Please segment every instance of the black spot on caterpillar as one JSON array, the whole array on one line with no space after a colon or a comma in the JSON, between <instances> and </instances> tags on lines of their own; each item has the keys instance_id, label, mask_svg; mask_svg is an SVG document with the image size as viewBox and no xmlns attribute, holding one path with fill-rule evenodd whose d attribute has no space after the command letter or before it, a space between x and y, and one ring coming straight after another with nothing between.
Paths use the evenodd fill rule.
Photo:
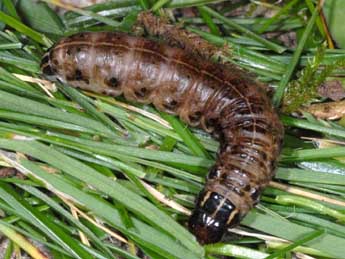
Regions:
<instances>
[{"instance_id":1,"label":"black spot on caterpillar","mask_svg":"<svg viewBox=\"0 0 345 259\"><path fill-rule=\"evenodd\" d=\"M79 33L61 40L42 58L41 70L48 76L54 76L72 86L95 92L115 96L123 94L126 99L143 103L152 103L158 110L177 115L191 126L200 127L216 136L221 143L216 162L208 174L207 181L196 202L196 207L189 221L189 228L196 236L200 243L210 243L219 241L228 227L236 226L252 207L258 202L261 192L273 177L277 158L280 152L283 135L283 127L262 86L247 78L246 73L236 68L230 69L195 56L184 50L143 38L115 32Z\"/></svg>"}]
</instances>

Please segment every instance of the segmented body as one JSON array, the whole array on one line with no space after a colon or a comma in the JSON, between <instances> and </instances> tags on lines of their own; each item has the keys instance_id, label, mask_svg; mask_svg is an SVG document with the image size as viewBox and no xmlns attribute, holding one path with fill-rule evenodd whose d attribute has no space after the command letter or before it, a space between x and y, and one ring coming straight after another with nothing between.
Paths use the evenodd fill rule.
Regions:
<instances>
[{"instance_id":1,"label":"segmented body","mask_svg":"<svg viewBox=\"0 0 345 259\"><path fill-rule=\"evenodd\" d=\"M99 32L95 33L81 33L61 40L45 56L42 61L42 72L48 76L54 76L74 87L114 96L123 94L126 99L142 103L152 103L158 110L177 115L191 126L202 128L220 140L220 146L216 163L208 174L206 183L197 200L195 209L189 223L190 228L201 243L209 243L219 241L227 227L235 226L258 201L261 192L273 176L276 163L280 150L283 133L283 128L263 88L252 80L245 78L246 74L235 68L231 69L194 56L179 48L175 48L146 39L119 33Z\"/></svg>"}]
</instances>

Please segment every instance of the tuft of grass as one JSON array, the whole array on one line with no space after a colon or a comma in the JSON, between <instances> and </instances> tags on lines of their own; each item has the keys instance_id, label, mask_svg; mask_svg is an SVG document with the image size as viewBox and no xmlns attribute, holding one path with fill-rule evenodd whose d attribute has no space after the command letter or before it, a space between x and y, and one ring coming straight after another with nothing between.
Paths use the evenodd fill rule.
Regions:
<instances>
[{"instance_id":1,"label":"tuft of grass","mask_svg":"<svg viewBox=\"0 0 345 259\"><path fill-rule=\"evenodd\" d=\"M318 88L331 74L334 70L340 67L344 67L345 59L336 61L332 64L326 65L321 68L320 67L325 54L325 45L318 48L314 57L306 66L300 73L297 79L290 82L287 86L283 101L283 111L289 113L293 112L297 110L303 105L305 106L311 103L314 99L318 97Z\"/></svg>"}]
</instances>

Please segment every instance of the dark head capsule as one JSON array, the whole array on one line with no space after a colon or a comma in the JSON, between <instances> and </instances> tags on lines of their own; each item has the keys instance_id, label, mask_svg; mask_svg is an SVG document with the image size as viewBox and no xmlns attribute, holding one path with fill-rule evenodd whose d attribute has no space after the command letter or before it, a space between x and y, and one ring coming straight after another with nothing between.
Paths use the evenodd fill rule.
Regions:
<instances>
[{"instance_id":1,"label":"dark head capsule","mask_svg":"<svg viewBox=\"0 0 345 259\"><path fill-rule=\"evenodd\" d=\"M55 74L55 73L52 67L50 60L50 52L47 52L43 57L41 61L40 67L42 72L45 76L51 76Z\"/></svg>"},{"instance_id":2,"label":"dark head capsule","mask_svg":"<svg viewBox=\"0 0 345 259\"><path fill-rule=\"evenodd\" d=\"M231 227L239 223L239 217L238 210L233 203L221 195L217 193L213 192L202 192L197 201L197 209L193 213L189 221L189 225L190 231L194 233L200 243L203 244L214 243L220 241L225 232L227 227Z\"/></svg>"},{"instance_id":3,"label":"dark head capsule","mask_svg":"<svg viewBox=\"0 0 345 259\"><path fill-rule=\"evenodd\" d=\"M196 209L193 213L189 220L189 228L191 232L195 235L198 241L202 244L214 243L220 241L223 235L226 228L224 223L219 221L219 220L213 218L207 213L201 209Z\"/></svg>"}]
</instances>

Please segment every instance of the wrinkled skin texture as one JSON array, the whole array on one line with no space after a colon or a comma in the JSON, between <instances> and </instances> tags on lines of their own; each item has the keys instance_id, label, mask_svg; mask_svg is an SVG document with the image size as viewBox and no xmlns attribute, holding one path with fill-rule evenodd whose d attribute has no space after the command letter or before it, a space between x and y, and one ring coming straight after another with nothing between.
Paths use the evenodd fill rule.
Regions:
<instances>
[{"instance_id":1,"label":"wrinkled skin texture","mask_svg":"<svg viewBox=\"0 0 345 259\"><path fill-rule=\"evenodd\" d=\"M190 229L201 243L213 243L221 239L227 227L236 226L252 207L259 201L260 193L273 177L277 159L280 152L283 135L283 128L262 86L249 78L244 72L234 67L230 69L192 55L186 51L143 38L135 37L120 33L96 32L98 33L82 33L62 39L43 57L41 67L43 72L47 77L56 78L72 86L98 93L114 96L123 95L129 100L147 104L151 103L161 111L177 115L184 121L194 127L199 127L212 134L221 142L216 163L208 174L206 183L197 200L195 209L189 221Z\"/></svg>"}]
</instances>

